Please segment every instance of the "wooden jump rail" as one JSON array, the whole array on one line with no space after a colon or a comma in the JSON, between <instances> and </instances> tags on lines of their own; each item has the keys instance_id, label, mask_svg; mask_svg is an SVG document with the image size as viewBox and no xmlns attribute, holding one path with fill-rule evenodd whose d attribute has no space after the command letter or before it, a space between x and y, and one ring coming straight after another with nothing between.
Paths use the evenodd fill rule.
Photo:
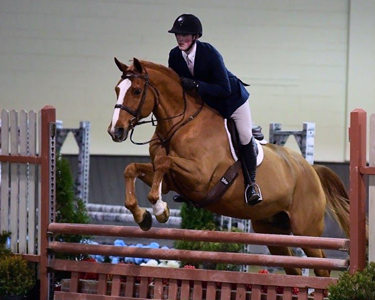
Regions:
<instances>
[{"instance_id":1,"label":"wooden jump rail","mask_svg":"<svg viewBox=\"0 0 375 300\"><path fill-rule=\"evenodd\" d=\"M276 246L301 247L321 248L326 249L348 251L350 246L349 239L317 237L293 236L263 234L255 233L250 234L239 232L224 232L212 231L190 230L167 228L153 228L148 231L142 231L139 227L86 224L53 223L48 226L48 232L55 234L75 234L120 237L128 237L162 239L177 240L213 242L241 243L246 244Z\"/></svg>"},{"instance_id":2,"label":"wooden jump rail","mask_svg":"<svg viewBox=\"0 0 375 300\"><path fill-rule=\"evenodd\" d=\"M349 265L346 259L311 258L305 257L295 257L271 255L215 252L203 251L197 251L153 249L99 245L80 244L57 242L50 242L49 247L52 251L61 253L110 255L124 257L135 257L174 260L234 264L239 264L265 266L316 268L335 270L346 270ZM90 225L64 224L52 223L48 228L51 234L71 234L100 235L143 238L196 241L230 243L236 243L279 246L291 246L319 248L327 248L337 250L349 250L349 241L345 239L339 239L304 237L259 234L249 233L215 232L209 231L174 229L167 229L155 228L147 232L135 227L127 227L104 225Z\"/></svg>"},{"instance_id":3,"label":"wooden jump rail","mask_svg":"<svg viewBox=\"0 0 375 300\"><path fill-rule=\"evenodd\" d=\"M126 299L148 298L155 299L222 299L266 299L293 299L293 288L299 288L298 299L312 299L308 294L309 288L315 289L313 299L324 299L326 286L334 283L338 280L334 278L327 278L291 276L272 274L255 274L238 272L201 270L190 270L128 265L114 265L102 263L92 263L74 262L62 260L52 260L50 267L56 271L71 271L70 291L55 292L55 299L83 299L79 289L81 273L93 273L98 274L97 295L84 295L85 299L111 299L115 296L122 296ZM146 232L136 227L113 226L107 225L52 223L48 228L49 234L78 234L99 236L128 237L211 242L237 243L280 246L305 246L309 247L349 251L349 241L345 239L326 238L223 232L161 228L154 228ZM290 257L280 256L233 253L221 253L205 251L150 249L140 248L54 242L49 242L49 250L58 253L85 254L97 254L106 256L137 257L171 260L183 260L203 262L258 265L267 266L320 268L334 270L347 270L349 261L341 259L330 259ZM108 281L108 274L112 277L112 281ZM251 293L248 289L251 284Z\"/></svg>"},{"instance_id":4,"label":"wooden jump rail","mask_svg":"<svg viewBox=\"0 0 375 300\"><path fill-rule=\"evenodd\" d=\"M50 267L56 271L71 271L71 277L69 291L55 292L55 299L103 299L108 300L117 297L116 299L208 299L252 299L293 299L293 288L299 288L298 299L312 299L308 294L309 288L315 289L313 299L324 299L325 291L327 285L336 283L337 279L333 278L290 276L274 274L257 274L228 271L193 270L127 265L117 265L102 263L77 262L62 260L52 260ZM50 235L63 234L103 235L117 237L130 237L177 240L232 243L250 243L262 245L271 245L321 247L326 249L349 250L349 241L345 239L306 237L208 231L161 228L154 228L146 232L136 227L128 227L104 225L86 225L58 223L51 223L48 228ZM87 254L97 254L106 256L137 257L170 260L180 260L244 265L245 264L268 266L319 268L334 270L346 270L348 266L348 260L334 259L306 258L235 253L165 249L154 249L56 242L49 242L49 250L56 253ZM98 274L98 281L95 295L80 294L80 279L83 273L93 273ZM108 281L108 276L112 276L112 280Z\"/></svg>"}]
</instances>

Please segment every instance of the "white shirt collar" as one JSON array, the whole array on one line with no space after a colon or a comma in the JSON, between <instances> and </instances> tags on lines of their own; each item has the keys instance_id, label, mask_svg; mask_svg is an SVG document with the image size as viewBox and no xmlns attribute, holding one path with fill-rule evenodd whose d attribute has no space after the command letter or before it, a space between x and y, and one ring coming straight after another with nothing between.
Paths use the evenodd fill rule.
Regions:
<instances>
[{"instance_id":1,"label":"white shirt collar","mask_svg":"<svg viewBox=\"0 0 375 300\"><path fill-rule=\"evenodd\" d=\"M196 42L195 42L188 56L185 51L182 51L182 55L185 61L187 61L187 57L189 57L190 60L193 64L194 65L196 53L196 46L197 48Z\"/></svg>"}]
</instances>

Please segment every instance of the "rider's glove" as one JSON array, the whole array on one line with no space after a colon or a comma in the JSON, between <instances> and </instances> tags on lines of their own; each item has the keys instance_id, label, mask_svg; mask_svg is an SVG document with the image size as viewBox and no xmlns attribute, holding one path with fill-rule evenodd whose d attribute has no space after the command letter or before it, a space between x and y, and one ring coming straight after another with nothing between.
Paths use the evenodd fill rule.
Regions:
<instances>
[{"instance_id":1,"label":"rider's glove","mask_svg":"<svg viewBox=\"0 0 375 300\"><path fill-rule=\"evenodd\" d=\"M182 85L185 90L192 90L198 88L199 84L199 82L189 78L182 77L181 79Z\"/></svg>"}]
</instances>

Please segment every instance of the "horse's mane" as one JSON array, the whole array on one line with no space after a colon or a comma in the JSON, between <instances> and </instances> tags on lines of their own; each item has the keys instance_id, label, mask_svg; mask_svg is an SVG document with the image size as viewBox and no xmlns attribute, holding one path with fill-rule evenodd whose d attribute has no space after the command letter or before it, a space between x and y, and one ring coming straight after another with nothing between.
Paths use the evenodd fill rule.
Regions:
<instances>
[{"instance_id":1,"label":"horse's mane","mask_svg":"<svg viewBox=\"0 0 375 300\"><path fill-rule=\"evenodd\" d=\"M148 61L143 60L139 60L139 61L144 68L149 69L160 72L166 75L169 79L174 80L177 84L181 85L181 81L179 76L173 69L160 64L155 63ZM197 99L200 103L202 100L197 94L195 95L189 95L192 96L197 102Z\"/></svg>"},{"instance_id":2,"label":"horse's mane","mask_svg":"<svg viewBox=\"0 0 375 300\"><path fill-rule=\"evenodd\" d=\"M146 68L147 68L161 72L172 79L178 82L180 81L180 79L177 73L172 69L163 65L154 63L149 61L140 60L141 64Z\"/></svg>"}]
</instances>

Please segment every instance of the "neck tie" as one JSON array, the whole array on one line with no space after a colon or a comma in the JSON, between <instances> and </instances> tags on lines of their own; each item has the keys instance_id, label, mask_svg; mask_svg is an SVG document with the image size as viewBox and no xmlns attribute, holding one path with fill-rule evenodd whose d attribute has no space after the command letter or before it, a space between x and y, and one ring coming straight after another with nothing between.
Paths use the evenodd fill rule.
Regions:
<instances>
[{"instance_id":1,"label":"neck tie","mask_svg":"<svg viewBox=\"0 0 375 300\"><path fill-rule=\"evenodd\" d=\"M191 74L194 76L194 67L193 63L189 57L187 55L186 59L188 68Z\"/></svg>"}]
</instances>

